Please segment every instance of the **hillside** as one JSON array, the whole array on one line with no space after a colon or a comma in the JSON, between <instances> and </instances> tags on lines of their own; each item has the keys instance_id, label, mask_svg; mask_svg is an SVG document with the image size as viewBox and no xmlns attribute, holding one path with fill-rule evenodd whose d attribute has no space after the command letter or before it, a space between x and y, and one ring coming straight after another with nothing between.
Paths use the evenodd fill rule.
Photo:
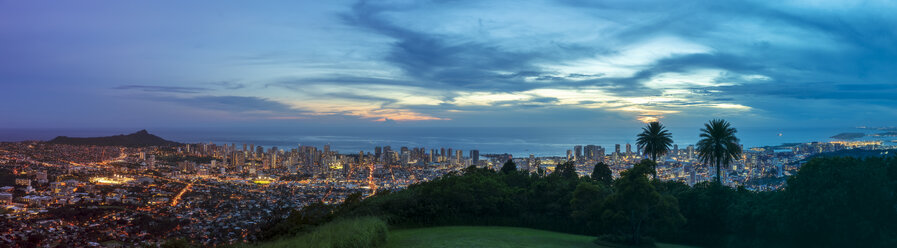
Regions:
<instances>
[{"instance_id":1,"label":"hillside","mask_svg":"<svg viewBox=\"0 0 897 248\"><path fill-rule=\"evenodd\" d=\"M156 146L169 146L180 145L180 143L166 140L155 135L149 133L145 130L141 130L131 134L100 137L75 137L59 136L47 142L53 144L86 145L124 146L133 147Z\"/></svg>"},{"instance_id":2,"label":"hillside","mask_svg":"<svg viewBox=\"0 0 897 248\"><path fill-rule=\"evenodd\" d=\"M516 171L513 163L506 163L501 171L471 167L458 174L450 174L397 191L384 191L366 199L355 193L338 205L315 203L291 213L288 217L265 229L259 241L282 241L271 247L290 247L297 236L305 240L331 240L315 247L373 247L383 244L393 247L503 247L516 247L540 242L537 234L491 233L487 230L470 230L477 226L511 226L580 236L606 244L658 244L664 242L716 247L897 247L897 229L894 225L897 215L891 206L897 206L897 198L893 185L897 185L897 158L874 156L862 159L843 157L810 159L789 179L784 190L764 192L749 191L743 188L731 188L715 182L703 182L690 186L680 182L649 180L654 163L645 159L611 181L607 164L597 163L592 176L578 177L572 163L559 164L551 174ZM382 219L383 224L359 224L348 221L357 217ZM364 233L379 234L362 236L349 244L366 244L362 246L346 244L347 233ZM557 236L547 235L551 243L564 243ZM384 226L399 228L383 235ZM434 227L433 232L426 228L406 229L402 227ZM565 247L589 247L570 244ZM445 243L437 246L436 241Z\"/></svg>"},{"instance_id":3,"label":"hillside","mask_svg":"<svg viewBox=\"0 0 897 248\"><path fill-rule=\"evenodd\" d=\"M452 226L400 229L386 231L386 224L382 221L370 218L364 218L339 221L325 225L314 232L284 239L256 244L250 247L267 248L294 247L383 247L390 248L493 247L559 247L599 248L622 247L626 246L607 246L595 244L595 236L569 234L528 228L497 226ZM656 243L657 248L689 248L690 246Z\"/></svg>"},{"instance_id":4,"label":"hillside","mask_svg":"<svg viewBox=\"0 0 897 248\"><path fill-rule=\"evenodd\" d=\"M594 244L595 236L568 234L527 228L488 226L447 226L440 227L395 230L391 231L386 247L390 248L409 247L528 247L572 247L595 248L608 247ZM658 243L657 248L686 248L691 246L674 245Z\"/></svg>"}]
</instances>

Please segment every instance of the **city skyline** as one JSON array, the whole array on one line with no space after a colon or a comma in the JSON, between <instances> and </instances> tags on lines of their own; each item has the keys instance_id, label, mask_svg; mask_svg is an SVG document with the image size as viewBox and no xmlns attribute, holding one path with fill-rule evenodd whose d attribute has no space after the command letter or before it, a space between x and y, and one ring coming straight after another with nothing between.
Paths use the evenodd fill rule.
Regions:
<instances>
[{"instance_id":1,"label":"city skyline","mask_svg":"<svg viewBox=\"0 0 897 248\"><path fill-rule=\"evenodd\" d=\"M897 94L897 1L780 1L544 0L530 1L410 0L258 1L0 1L0 203L0 247L765 247L897 247Z\"/></svg>"},{"instance_id":2,"label":"city skyline","mask_svg":"<svg viewBox=\"0 0 897 248\"><path fill-rule=\"evenodd\" d=\"M897 53L891 44L897 43L893 2L767 2L683 3L614 1L597 4L569 1L551 1L516 4L512 2L380 2L331 1L245 4L230 2L178 4L171 2L133 3L60 3L0 2L2 46L0 103L12 107L1 110L0 126L7 128L62 128L247 127L307 128L312 127L530 127L535 128L636 127L645 121L660 120L672 128L696 127L710 118L723 117L741 127L793 128L806 126L823 127L890 126L897 117L895 106Z\"/></svg>"}]
</instances>

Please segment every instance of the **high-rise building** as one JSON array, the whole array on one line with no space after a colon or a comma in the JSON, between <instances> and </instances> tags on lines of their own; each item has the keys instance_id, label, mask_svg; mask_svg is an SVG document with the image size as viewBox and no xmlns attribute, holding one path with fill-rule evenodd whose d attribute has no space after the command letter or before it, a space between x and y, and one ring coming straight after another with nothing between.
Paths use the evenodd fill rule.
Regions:
<instances>
[{"instance_id":1,"label":"high-rise building","mask_svg":"<svg viewBox=\"0 0 897 248\"><path fill-rule=\"evenodd\" d=\"M619 156L621 152L621 148L620 144L615 144L615 155Z\"/></svg>"},{"instance_id":2,"label":"high-rise building","mask_svg":"<svg viewBox=\"0 0 897 248\"><path fill-rule=\"evenodd\" d=\"M357 163L363 163L364 161L364 151L359 151L359 154L357 159Z\"/></svg>"},{"instance_id":3,"label":"high-rise building","mask_svg":"<svg viewBox=\"0 0 897 248\"><path fill-rule=\"evenodd\" d=\"M479 160L479 151L477 150L470 150L470 157L473 165L477 165Z\"/></svg>"},{"instance_id":4,"label":"high-rise building","mask_svg":"<svg viewBox=\"0 0 897 248\"><path fill-rule=\"evenodd\" d=\"M632 155L632 148L631 144L627 143L626 146L626 155L628 156Z\"/></svg>"},{"instance_id":5,"label":"high-rise building","mask_svg":"<svg viewBox=\"0 0 897 248\"><path fill-rule=\"evenodd\" d=\"M376 148L375 146L374 154L375 158L380 158L382 153L382 148L378 146Z\"/></svg>"},{"instance_id":6,"label":"high-rise building","mask_svg":"<svg viewBox=\"0 0 897 248\"><path fill-rule=\"evenodd\" d=\"M433 159L438 157L436 154L436 150L434 149L430 149L430 153L428 155L428 160L430 163L437 162Z\"/></svg>"},{"instance_id":7,"label":"high-rise building","mask_svg":"<svg viewBox=\"0 0 897 248\"><path fill-rule=\"evenodd\" d=\"M566 159L569 161L573 159L573 154L572 150L567 150L566 153Z\"/></svg>"},{"instance_id":8,"label":"high-rise building","mask_svg":"<svg viewBox=\"0 0 897 248\"><path fill-rule=\"evenodd\" d=\"M687 156L689 160L693 159L694 153L694 145L688 145L686 149L687 155L685 156Z\"/></svg>"},{"instance_id":9,"label":"high-rise building","mask_svg":"<svg viewBox=\"0 0 897 248\"><path fill-rule=\"evenodd\" d=\"M404 149L400 149L401 153L400 158L401 162L400 160L401 165L406 165L410 163L411 155L408 149L404 147L402 148Z\"/></svg>"},{"instance_id":10,"label":"high-rise building","mask_svg":"<svg viewBox=\"0 0 897 248\"><path fill-rule=\"evenodd\" d=\"M572 158L576 161L581 161L583 157L583 147L580 145L578 145L574 147L574 158Z\"/></svg>"},{"instance_id":11,"label":"high-rise building","mask_svg":"<svg viewBox=\"0 0 897 248\"><path fill-rule=\"evenodd\" d=\"M460 150L456 150L455 159L458 163L461 163L463 155L463 151L459 149Z\"/></svg>"},{"instance_id":12,"label":"high-rise building","mask_svg":"<svg viewBox=\"0 0 897 248\"><path fill-rule=\"evenodd\" d=\"M598 160L597 155L597 147L594 145L586 145L585 148L584 155L583 153L584 159L582 160Z\"/></svg>"}]
</instances>

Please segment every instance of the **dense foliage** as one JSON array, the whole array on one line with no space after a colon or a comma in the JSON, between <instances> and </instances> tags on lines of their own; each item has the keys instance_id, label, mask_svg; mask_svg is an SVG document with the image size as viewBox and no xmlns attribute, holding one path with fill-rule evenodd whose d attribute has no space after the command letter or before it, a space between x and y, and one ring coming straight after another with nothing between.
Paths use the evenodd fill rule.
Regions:
<instances>
[{"instance_id":1,"label":"dense foliage","mask_svg":"<svg viewBox=\"0 0 897 248\"><path fill-rule=\"evenodd\" d=\"M297 212L271 233L286 232L297 226L289 223L300 223L309 228L328 221L333 217L378 216L395 226L494 225L527 227L571 233L600 236L605 240L630 243L649 242L653 239L670 242L719 247L897 247L897 159L871 158L865 159L843 158L824 158L808 161L797 174L789 179L786 189L772 192L755 192L727 187L714 182L699 183L693 187L677 182L664 182L648 180L654 162L646 160L627 171L612 183L576 175L569 164L560 164L553 173L546 175L518 171L496 172L491 170L471 167L460 173L447 175L437 180L413 185L403 191L382 193L364 200L353 199L342 205L329 207L315 206ZM316 209L325 209L318 219L313 218Z\"/></svg>"}]
</instances>

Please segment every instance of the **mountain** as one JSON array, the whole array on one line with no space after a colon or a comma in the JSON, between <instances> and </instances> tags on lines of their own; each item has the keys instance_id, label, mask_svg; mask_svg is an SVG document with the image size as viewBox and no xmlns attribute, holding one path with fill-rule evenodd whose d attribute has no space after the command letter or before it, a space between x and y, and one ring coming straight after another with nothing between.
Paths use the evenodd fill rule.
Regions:
<instances>
[{"instance_id":1,"label":"mountain","mask_svg":"<svg viewBox=\"0 0 897 248\"><path fill-rule=\"evenodd\" d=\"M145 130L139 130L141 131L126 135L120 135L101 137L95 137L79 138L75 137L59 136L47 142L49 143L56 144L83 145L96 145L100 146L104 145L111 146L124 146L133 147L156 146L169 146L180 145L180 143L163 139L155 135L149 133Z\"/></svg>"},{"instance_id":2,"label":"mountain","mask_svg":"<svg viewBox=\"0 0 897 248\"><path fill-rule=\"evenodd\" d=\"M833 139L844 140L851 140L864 137L866 135L863 133L842 133L829 137Z\"/></svg>"}]
</instances>

